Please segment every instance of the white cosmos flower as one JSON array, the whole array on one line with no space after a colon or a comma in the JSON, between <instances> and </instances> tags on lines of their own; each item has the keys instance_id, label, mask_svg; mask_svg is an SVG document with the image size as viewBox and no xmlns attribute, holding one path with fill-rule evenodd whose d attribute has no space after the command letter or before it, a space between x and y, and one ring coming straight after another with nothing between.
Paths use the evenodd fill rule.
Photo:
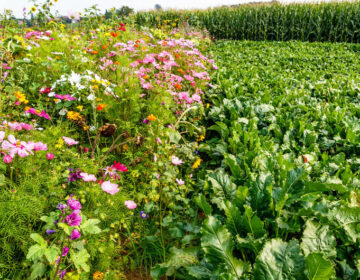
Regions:
<instances>
[{"instance_id":1,"label":"white cosmos flower","mask_svg":"<svg viewBox=\"0 0 360 280\"><path fill-rule=\"evenodd\" d=\"M96 99L96 96L93 94L91 94L86 98L91 101Z\"/></svg>"}]
</instances>

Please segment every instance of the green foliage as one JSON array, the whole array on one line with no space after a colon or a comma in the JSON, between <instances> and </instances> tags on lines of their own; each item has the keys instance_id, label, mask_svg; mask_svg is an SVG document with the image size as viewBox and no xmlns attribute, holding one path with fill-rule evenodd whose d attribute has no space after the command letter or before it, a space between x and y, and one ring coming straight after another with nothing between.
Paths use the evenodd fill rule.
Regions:
<instances>
[{"instance_id":1,"label":"green foliage","mask_svg":"<svg viewBox=\"0 0 360 280\"><path fill-rule=\"evenodd\" d=\"M299 246L295 240L291 240L289 243L281 241L280 239L273 239L266 242L263 249L260 253L256 260L254 268L254 279L277 279L281 280L285 279L289 279L293 280L298 279L304 279L304 272L305 264L304 257L301 255Z\"/></svg>"},{"instance_id":2,"label":"green foliage","mask_svg":"<svg viewBox=\"0 0 360 280\"><path fill-rule=\"evenodd\" d=\"M349 42L360 43L360 37L358 32L359 26L358 16L360 7L358 1L353 2L311 4L309 3L295 4L268 4L242 5L232 8L218 8L205 10L175 11L177 10L160 11L140 12L135 15L135 20L138 25L160 26L167 24L173 24L180 26L187 24L207 29L211 35L218 39L246 40L263 41L286 41L291 40L312 41Z\"/></svg>"},{"instance_id":3,"label":"green foliage","mask_svg":"<svg viewBox=\"0 0 360 280\"><path fill-rule=\"evenodd\" d=\"M335 271L330 261L324 258L324 256L320 253L310 253L306 258L306 260L307 276L309 280L324 280L331 279L335 278Z\"/></svg>"}]
</instances>

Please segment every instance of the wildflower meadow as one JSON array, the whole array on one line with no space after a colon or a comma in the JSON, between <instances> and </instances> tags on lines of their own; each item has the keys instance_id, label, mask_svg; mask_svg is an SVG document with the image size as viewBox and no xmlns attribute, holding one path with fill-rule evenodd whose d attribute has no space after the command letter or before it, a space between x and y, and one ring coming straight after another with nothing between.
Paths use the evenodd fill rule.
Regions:
<instances>
[{"instance_id":1,"label":"wildflower meadow","mask_svg":"<svg viewBox=\"0 0 360 280\"><path fill-rule=\"evenodd\" d=\"M223 24L214 26L217 14L223 19L257 8L241 7L203 12L199 18L211 15L211 29L196 21L196 12L172 11L168 19L165 12L136 13L126 7L112 9L103 14L93 7L82 12L70 11L61 17L55 11L61 0L36 1L24 10L24 19L18 19L7 9L0 16L0 279L75 279L160 279L213 280L256 279L360 279L360 69L359 45L334 35L332 42L310 42L308 34L293 37L304 41L280 41L279 36L264 36L267 40L241 41L223 40L219 38L237 38L241 35L217 36L223 32L236 32ZM329 16L319 10L339 11L341 6L319 6L304 5L304 12L315 9L319 21ZM273 4L263 8L267 15L283 10L290 12L301 8L301 3L287 8ZM358 4L344 4L344 14L360 12Z\"/></svg>"}]
</instances>

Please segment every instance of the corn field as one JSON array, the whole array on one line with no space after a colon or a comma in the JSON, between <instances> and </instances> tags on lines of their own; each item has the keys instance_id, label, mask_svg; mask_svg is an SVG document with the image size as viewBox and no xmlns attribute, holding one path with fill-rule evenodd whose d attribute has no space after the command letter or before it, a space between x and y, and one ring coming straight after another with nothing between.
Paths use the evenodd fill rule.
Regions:
<instances>
[{"instance_id":1,"label":"corn field","mask_svg":"<svg viewBox=\"0 0 360 280\"><path fill-rule=\"evenodd\" d=\"M360 1L355 2L309 4L297 4L283 5L279 4L253 5L248 5L235 8L219 8L202 11L198 10L188 11L182 11L174 10L155 12L147 12L137 13L135 17L136 23L140 25L145 25L158 26L167 25L178 26L182 24L189 24L193 26L202 27L206 28L212 36L218 39L249 40L260 41L265 40L274 41L286 41L290 40L311 41L346 42L360 43L359 31L360 27Z\"/></svg>"}]
</instances>

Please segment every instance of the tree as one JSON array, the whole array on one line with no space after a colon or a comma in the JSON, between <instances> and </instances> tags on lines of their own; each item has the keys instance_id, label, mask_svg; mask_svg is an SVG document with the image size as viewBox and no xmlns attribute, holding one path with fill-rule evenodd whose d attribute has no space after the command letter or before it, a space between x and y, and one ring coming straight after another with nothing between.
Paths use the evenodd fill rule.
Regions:
<instances>
[{"instance_id":1,"label":"tree","mask_svg":"<svg viewBox=\"0 0 360 280\"><path fill-rule=\"evenodd\" d=\"M162 9L161 5L157 4L155 6L156 11L157 10L161 10Z\"/></svg>"}]
</instances>

